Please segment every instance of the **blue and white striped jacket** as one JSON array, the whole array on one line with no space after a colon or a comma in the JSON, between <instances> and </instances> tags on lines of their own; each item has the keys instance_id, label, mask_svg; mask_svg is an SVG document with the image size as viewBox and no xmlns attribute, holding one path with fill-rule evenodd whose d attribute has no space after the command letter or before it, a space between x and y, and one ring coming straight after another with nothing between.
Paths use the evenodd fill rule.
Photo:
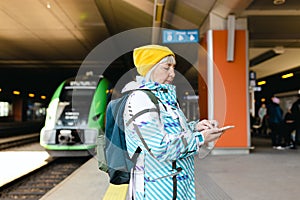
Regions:
<instances>
[{"instance_id":1,"label":"blue and white striped jacket","mask_svg":"<svg viewBox=\"0 0 300 200\"><path fill-rule=\"evenodd\" d=\"M164 84L160 84L153 82L148 82L139 86L140 89L150 89L159 99L160 114L157 112L146 112L138 117L131 123L125 127L127 150L131 158L138 147L142 149L137 161L137 163L131 179L129 190L134 199L161 200L169 200L174 199L187 200L196 199L195 194L194 171L194 156L197 152L204 141L202 134L200 132L194 131L195 121L188 123L177 102L176 89L174 85ZM135 115L141 111L147 109L155 110L156 106L144 92L136 90L129 97L126 104L124 114L124 125Z\"/></svg>"}]
</instances>

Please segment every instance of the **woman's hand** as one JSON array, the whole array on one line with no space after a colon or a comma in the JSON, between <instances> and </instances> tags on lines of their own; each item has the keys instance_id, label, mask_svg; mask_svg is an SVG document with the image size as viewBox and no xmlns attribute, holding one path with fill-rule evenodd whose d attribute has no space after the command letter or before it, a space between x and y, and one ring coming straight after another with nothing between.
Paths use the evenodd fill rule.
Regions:
<instances>
[{"instance_id":1,"label":"woman's hand","mask_svg":"<svg viewBox=\"0 0 300 200\"><path fill-rule=\"evenodd\" d=\"M203 119L205 120L202 120L196 124L195 128L197 131L201 131L209 129L216 128L218 127L218 122L215 120L209 120Z\"/></svg>"},{"instance_id":2,"label":"woman's hand","mask_svg":"<svg viewBox=\"0 0 300 200\"><path fill-rule=\"evenodd\" d=\"M210 128L212 129L208 129L204 130L201 132L204 138L204 142L205 144L210 142L214 141L220 137L224 132L222 129L218 128Z\"/></svg>"},{"instance_id":3,"label":"woman's hand","mask_svg":"<svg viewBox=\"0 0 300 200\"><path fill-rule=\"evenodd\" d=\"M215 120L208 120L204 119L197 123L195 127L197 131L201 131L202 134L204 138L205 143L208 143L214 141L220 137L223 133L225 131L222 131L219 127L218 129L218 125L219 123Z\"/></svg>"}]
</instances>

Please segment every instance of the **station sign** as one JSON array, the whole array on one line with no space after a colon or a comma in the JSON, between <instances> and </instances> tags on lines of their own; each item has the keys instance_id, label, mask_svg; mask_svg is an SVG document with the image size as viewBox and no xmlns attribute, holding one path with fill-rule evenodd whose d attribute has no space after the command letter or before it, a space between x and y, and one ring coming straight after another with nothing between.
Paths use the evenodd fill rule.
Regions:
<instances>
[{"instance_id":1,"label":"station sign","mask_svg":"<svg viewBox=\"0 0 300 200\"><path fill-rule=\"evenodd\" d=\"M259 86L255 86L257 87L253 87L253 91L261 91L263 89Z\"/></svg>"},{"instance_id":2,"label":"station sign","mask_svg":"<svg viewBox=\"0 0 300 200\"><path fill-rule=\"evenodd\" d=\"M249 82L251 87L255 87L256 85L256 72L252 71L250 71L249 74Z\"/></svg>"},{"instance_id":3,"label":"station sign","mask_svg":"<svg viewBox=\"0 0 300 200\"><path fill-rule=\"evenodd\" d=\"M191 30L171 30L167 29L169 30L163 30L162 35L163 35L162 40L163 43L198 43L199 41L199 30L195 29Z\"/></svg>"}]
</instances>

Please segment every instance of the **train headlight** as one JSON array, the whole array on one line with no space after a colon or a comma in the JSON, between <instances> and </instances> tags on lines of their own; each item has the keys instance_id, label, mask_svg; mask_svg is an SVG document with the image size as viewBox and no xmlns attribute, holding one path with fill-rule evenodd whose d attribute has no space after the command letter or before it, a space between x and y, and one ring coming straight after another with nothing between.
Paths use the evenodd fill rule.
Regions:
<instances>
[{"instance_id":1,"label":"train headlight","mask_svg":"<svg viewBox=\"0 0 300 200\"><path fill-rule=\"evenodd\" d=\"M45 143L46 144L55 144L56 130L43 130L41 133L41 142Z\"/></svg>"}]
</instances>

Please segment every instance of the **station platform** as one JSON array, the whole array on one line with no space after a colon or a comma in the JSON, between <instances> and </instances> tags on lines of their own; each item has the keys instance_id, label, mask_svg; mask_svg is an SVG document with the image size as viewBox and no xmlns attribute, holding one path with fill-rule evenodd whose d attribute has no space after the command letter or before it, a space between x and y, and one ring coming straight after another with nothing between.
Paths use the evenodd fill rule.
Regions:
<instances>
[{"instance_id":1,"label":"station platform","mask_svg":"<svg viewBox=\"0 0 300 200\"><path fill-rule=\"evenodd\" d=\"M255 140L256 144L250 154L244 155L210 155L202 159L196 159L195 166L196 192L197 199L206 200L225 200L229 199L238 200L268 200L295 199L299 194L298 189L300 185L300 150L290 150L292 149L280 150L274 149L269 145L270 139L260 138ZM98 170L97 165L97 160L92 158L61 183L54 188L45 195L41 200L55 200L60 199L69 200L78 199L83 200L87 199L92 200L101 200L108 186L108 176L104 173Z\"/></svg>"},{"instance_id":2,"label":"station platform","mask_svg":"<svg viewBox=\"0 0 300 200\"><path fill-rule=\"evenodd\" d=\"M28 145L25 147L16 147L12 150L4 150L0 151L0 188L6 184L10 183L10 182L19 178L47 164L50 156L40 145L36 143L37 144ZM0 143L6 140L12 139L7 137L6 139L0 139Z\"/></svg>"},{"instance_id":3,"label":"station platform","mask_svg":"<svg viewBox=\"0 0 300 200\"><path fill-rule=\"evenodd\" d=\"M32 152L34 151L21 151L15 152L0 152L0 158L1 162L0 169L0 187L10 182L31 172L36 169L41 167L47 164L47 159L49 158L49 154L47 152L43 151L38 152L38 151Z\"/></svg>"}]
</instances>

